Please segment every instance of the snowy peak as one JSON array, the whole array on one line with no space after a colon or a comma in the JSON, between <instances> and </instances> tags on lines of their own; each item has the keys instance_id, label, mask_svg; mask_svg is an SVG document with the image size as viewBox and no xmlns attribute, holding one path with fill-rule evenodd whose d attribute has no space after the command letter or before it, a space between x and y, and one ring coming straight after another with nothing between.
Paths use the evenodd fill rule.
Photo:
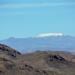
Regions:
<instances>
[{"instance_id":1,"label":"snowy peak","mask_svg":"<svg viewBox=\"0 0 75 75\"><path fill-rule=\"evenodd\" d=\"M42 33L36 36L37 37L44 37L55 36L55 37L60 36L64 36L64 34L62 33Z\"/></svg>"}]
</instances>

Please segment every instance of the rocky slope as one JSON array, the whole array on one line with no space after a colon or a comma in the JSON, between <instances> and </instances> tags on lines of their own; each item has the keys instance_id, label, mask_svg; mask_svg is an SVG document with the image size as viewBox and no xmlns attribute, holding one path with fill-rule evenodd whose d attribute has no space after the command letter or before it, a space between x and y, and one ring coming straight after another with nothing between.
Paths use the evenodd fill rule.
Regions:
<instances>
[{"instance_id":1,"label":"rocky slope","mask_svg":"<svg viewBox=\"0 0 75 75\"><path fill-rule=\"evenodd\" d=\"M75 68L75 55L72 55L71 53L65 52L61 52L57 51L55 52L49 51L45 51L41 52L43 51L39 51L32 53L26 54L22 54L14 49L11 48L5 45L1 44L0 45L0 75L75 75L75 70L74 72Z\"/></svg>"}]
</instances>

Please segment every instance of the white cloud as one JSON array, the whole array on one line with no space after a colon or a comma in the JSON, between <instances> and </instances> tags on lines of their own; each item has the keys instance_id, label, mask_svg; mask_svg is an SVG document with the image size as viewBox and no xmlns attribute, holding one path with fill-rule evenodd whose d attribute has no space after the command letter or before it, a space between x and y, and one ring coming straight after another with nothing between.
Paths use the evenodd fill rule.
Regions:
<instances>
[{"instance_id":1,"label":"white cloud","mask_svg":"<svg viewBox=\"0 0 75 75\"><path fill-rule=\"evenodd\" d=\"M0 8L27 8L30 7L28 8L39 7L51 7L60 6L64 6L75 5L74 1L73 3L33 3L25 4L27 3L14 4L2 4L1 3Z\"/></svg>"},{"instance_id":2,"label":"white cloud","mask_svg":"<svg viewBox=\"0 0 75 75\"><path fill-rule=\"evenodd\" d=\"M54 36L63 36L65 34L61 33L42 33L36 36L37 37L43 37Z\"/></svg>"}]
</instances>

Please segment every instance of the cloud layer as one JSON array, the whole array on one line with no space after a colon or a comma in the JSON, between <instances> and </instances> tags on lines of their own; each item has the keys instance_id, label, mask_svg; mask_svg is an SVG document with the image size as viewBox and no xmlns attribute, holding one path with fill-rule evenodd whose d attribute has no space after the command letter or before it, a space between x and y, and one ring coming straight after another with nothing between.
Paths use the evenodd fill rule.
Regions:
<instances>
[{"instance_id":1,"label":"cloud layer","mask_svg":"<svg viewBox=\"0 0 75 75\"><path fill-rule=\"evenodd\" d=\"M33 3L25 4L27 3L23 3L19 4L2 4L1 3L0 8L28 8L41 7L50 7L63 6L68 6L75 5L75 3Z\"/></svg>"}]
</instances>

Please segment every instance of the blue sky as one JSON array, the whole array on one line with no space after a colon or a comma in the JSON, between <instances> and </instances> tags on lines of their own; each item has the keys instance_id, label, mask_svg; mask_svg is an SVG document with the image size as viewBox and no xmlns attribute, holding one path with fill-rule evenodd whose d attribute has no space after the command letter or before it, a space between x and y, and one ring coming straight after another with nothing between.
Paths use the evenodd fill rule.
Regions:
<instances>
[{"instance_id":1,"label":"blue sky","mask_svg":"<svg viewBox=\"0 0 75 75\"><path fill-rule=\"evenodd\" d=\"M61 32L65 34L66 35L70 35L75 36L75 0L0 0L0 39L4 39L10 37L20 37L22 38L27 37L31 37L35 36L40 33L56 32Z\"/></svg>"}]
</instances>

